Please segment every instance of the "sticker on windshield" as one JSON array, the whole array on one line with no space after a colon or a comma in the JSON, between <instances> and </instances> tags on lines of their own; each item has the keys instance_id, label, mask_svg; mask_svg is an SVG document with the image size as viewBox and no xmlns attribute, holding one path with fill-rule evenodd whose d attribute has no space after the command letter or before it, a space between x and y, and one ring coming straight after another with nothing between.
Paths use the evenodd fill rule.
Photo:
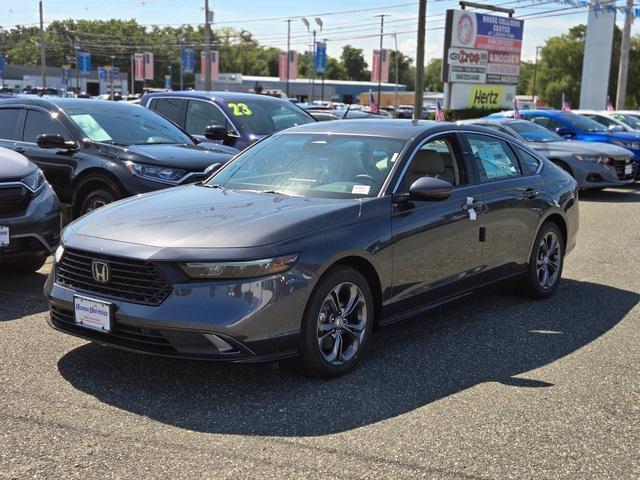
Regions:
<instances>
[{"instance_id":1,"label":"sticker on windshield","mask_svg":"<svg viewBox=\"0 0 640 480\"><path fill-rule=\"evenodd\" d=\"M366 185L354 185L352 189L352 194L361 194L365 195L369 194L370 188L370 186Z\"/></svg>"},{"instance_id":2,"label":"sticker on windshield","mask_svg":"<svg viewBox=\"0 0 640 480\"><path fill-rule=\"evenodd\" d=\"M79 114L77 115L71 115L72 120L76 123L86 136L90 138L91 140L99 142L112 140L108 133L101 127L94 117L88 114Z\"/></svg>"},{"instance_id":3,"label":"sticker on windshield","mask_svg":"<svg viewBox=\"0 0 640 480\"><path fill-rule=\"evenodd\" d=\"M249 116L253 114L252 110L248 106L246 103L239 103L231 102L226 105L231 109L233 116Z\"/></svg>"}]
</instances>

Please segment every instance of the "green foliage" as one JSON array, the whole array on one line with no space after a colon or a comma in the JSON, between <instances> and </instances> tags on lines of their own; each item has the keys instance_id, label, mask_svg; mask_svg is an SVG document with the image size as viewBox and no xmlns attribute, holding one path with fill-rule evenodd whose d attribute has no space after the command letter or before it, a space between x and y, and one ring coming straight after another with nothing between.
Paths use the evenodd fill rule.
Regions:
<instances>
[{"instance_id":1,"label":"green foliage","mask_svg":"<svg viewBox=\"0 0 640 480\"><path fill-rule=\"evenodd\" d=\"M435 58L430 61L425 68L425 90L435 92L443 92L443 83L441 80L442 58Z\"/></svg>"},{"instance_id":2,"label":"green foliage","mask_svg":"<svg viewBox=\"0 0 640 480\"><path fill-rule=\"evenodd\" d=\"M341 56L341 61L345 68L348 80L365 81L371 80L370 79L371 72L367 69L367 64L363 54L363 50L346 45L343 49Z\"/></svg>"},{"instance_id":3,"label":"green foliage","mask_svg":"<svg viewBox=\"0 0 640 480\"><path fill-rule=\"evenodd\" d=\"M398 74L399 84L407 85L407 91L412 91L415 87L415 68L413 65L413 60L411 57L407 56L400 52L397 52L398 58ZM394 84L395 82L396 51L392 51L390 57L390 68L389 81Z\"/></svg>"},{"instance_id":4,"label":"green foliage","mask_svg":"<svg viewBox=\"0 0 640 480\"><path fill-rule=\"evenodd\" d=\"M516 95L531 95L533 87L533 76L535 68L535 64L531 62L521 61L520 66L520 71L519 82L516 88Z\"/></svg>"}]
</instances>

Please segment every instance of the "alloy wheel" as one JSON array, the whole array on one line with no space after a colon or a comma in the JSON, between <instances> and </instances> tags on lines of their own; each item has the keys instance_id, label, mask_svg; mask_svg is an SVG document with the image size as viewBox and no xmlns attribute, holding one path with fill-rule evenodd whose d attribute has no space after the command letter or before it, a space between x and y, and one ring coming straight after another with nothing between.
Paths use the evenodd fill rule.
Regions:
<instances>
[{"instance_id":1,"label":"alloy wheel","mask_svg":"<svg viewBox=\"0 0 640 480\"><path fill-rule=\"evenodd\" d=\"M553 287L558 278L562 259L562 253L559 239L555 232L549 230L542 238L539 244L536 259L536 268L539 284L542 289L547 290Z\"/></svg>"},{"instance_id":2,"label":"alloy wheel","mask_svg":"<svg viewBox=\"0 0 640 480\"><path fill-rule=\"evenodd\" d=\"M318 316L317 327L317 339L320 352L325 361L333 365L341 365L352 360L357 353L363 340L367 323L367 308L364 295L358 286L349 282L345 282L338 285L331 290L324 299Z\"/></svg>"}]
</instances>

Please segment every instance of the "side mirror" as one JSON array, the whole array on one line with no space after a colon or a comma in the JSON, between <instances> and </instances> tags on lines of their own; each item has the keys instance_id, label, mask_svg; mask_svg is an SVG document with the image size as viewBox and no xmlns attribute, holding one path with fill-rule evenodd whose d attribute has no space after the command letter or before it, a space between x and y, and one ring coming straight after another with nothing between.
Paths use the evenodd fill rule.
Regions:
<instances>
[{"instance_id":1,"label":"side mirror","mask_svg":"<svg viewBox=\"0 0 640 480\"><path fill-rule=\"evenodd\" d=\"M573 137L574 135L574 133L569 129L565 127L558 127L560 128L556 128L556 133L561 136L567 138Z\"/></svg>"},{"instance_id":2,"label":"side mirror","mask_svg":"<svg viewBox=\"0 0 640 480\"><path fill-rule=\"evenodd\" d=\"M207 178L214 174L223 164L221 163L215 163L210 165L204 170L205 178Z\"/></svg>"},{"instance_id":3,"label":"side mirror","mask_svg":"<svg viewBox=\"0 0 640 480\"><path fill-rule=\"evenodd\" d=\"M204 135L208 140L224 140L228 137L228 132L226 127L218 125L212 125L205 128Z\"/></svg>"},{"instance_id":4,"label":"side mirror","mask_svg":"<svg viewBox=\"0 0 640 480\"><path fill-rule=\"evenodd\" d=\"M420 200L443 200L449 197L452 193L454 188L452 184L444 180L431 177L423 177L416 180L410 187L409 192L410 198Z\"/></svg>"},{"instance_id":5,"label":"side mirror","mask_svg":"<svg viewBox=\"0 0 640 480\"><path fill-rule=\"evenodd\" d=\"M58 134L41 134L36 137L36 142L39 148L48 149L57 149L72 150L76 150L78 147L76 143L72 141L65 141L64 137Z\"/></svg>"}]
</instances>

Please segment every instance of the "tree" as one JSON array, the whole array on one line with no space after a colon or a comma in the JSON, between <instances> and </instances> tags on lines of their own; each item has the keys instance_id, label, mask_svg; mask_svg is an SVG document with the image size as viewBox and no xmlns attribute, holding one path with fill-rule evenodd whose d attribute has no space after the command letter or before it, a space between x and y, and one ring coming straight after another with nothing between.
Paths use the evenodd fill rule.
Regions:
<instances>
[{"instance_id":1,"label":"tree","mask_svg":"<svg viewBox=\"0 0 640 480\"><path fill-rule=\"evenodd\" d=\"M441 78L442 62L442 58L436 58L431 60L428 64L425 69L425 91L443 92L443 84Z\"/></svg>"},{"instance_id":2,"label":"tree","mask_svg":"<svg viewBox=\"0 0 640 480\"><path fill-rule=\"evenodd\" d=\"M410 57L405 55L401 52L397 52L398 58L398 71L399 83L406 86L408 91L415 89L415 68L413 65L413 59ZM395 67L396 51L391 51L390 60L390 68L389 81L394 84L395 81Z\"/></svg>"},{"instance_id":3,"label":"tree","mask_svg":"<svg viewBox=\"0 0 640 480\"><path fill-rule=\"evenodd\" d=\"M533 62L521 61L520 64L520 69L519 82L516 88L516 95L531 95L533 86L532 87L533 74L535 69L535 65Z\"/></svg>"},{"instance_id":4,"label":"tree","mask_svg":"<svg viewBox=\"0 0 640 480\"><path fill-rule=\"evenodd\" d=\"M341 60L344 65L346 72L348 80L365 81L370 80L370 73L367 69L367 64L364 58L363 50L346 45L343 48L341 56Z\"/></svg>"}]
</instances>

